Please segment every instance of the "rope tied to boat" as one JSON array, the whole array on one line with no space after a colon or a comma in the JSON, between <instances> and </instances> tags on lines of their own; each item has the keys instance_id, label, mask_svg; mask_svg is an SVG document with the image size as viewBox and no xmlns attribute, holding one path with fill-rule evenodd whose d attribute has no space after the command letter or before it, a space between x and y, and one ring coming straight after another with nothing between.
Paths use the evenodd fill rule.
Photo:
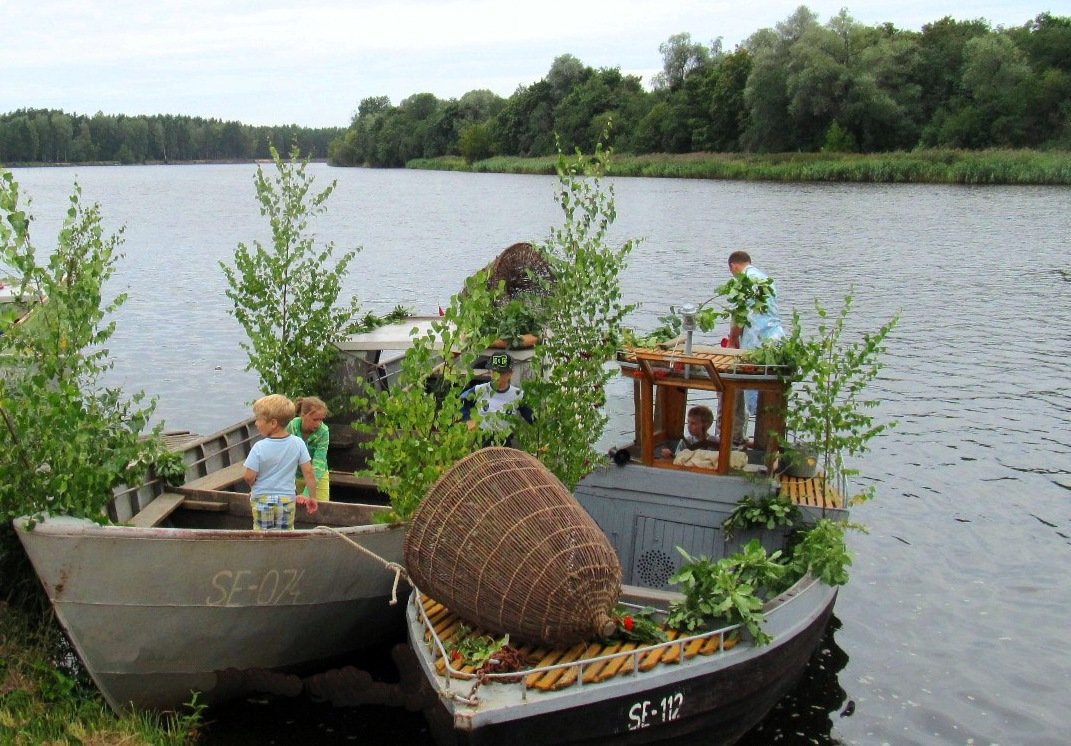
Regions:
<instances>
[{"instance_id":1,"label":"rope tied to boat","mask_svg":"<svg viewBox=\"0 0 1071 746\"><path fill-rule=\"evenodd\" d=\"M339 530L333 527L320 525L313 529L331 533L346 541L358 550L379 563L387 570L394 573L394 577L389 605L393 606L397 604L397 593L399 585L403 577L408 581L408 575L404 567L396 562L390 561L380 556L371 550L361 545Z\"/></svg>"}]
</instances>

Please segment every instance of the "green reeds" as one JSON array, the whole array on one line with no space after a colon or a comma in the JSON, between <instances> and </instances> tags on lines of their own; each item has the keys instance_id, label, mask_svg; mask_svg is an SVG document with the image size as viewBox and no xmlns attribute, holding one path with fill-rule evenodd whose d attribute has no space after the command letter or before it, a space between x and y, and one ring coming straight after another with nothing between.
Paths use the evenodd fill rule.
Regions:
<instances>
[{"instance_id":1,"label":"green reeds","mask_svg":"<svg viewBox=\"0 0 1071 746\"><path fill-rule=\"evenodd\" d=\"M1003 150L992 149L979 151L932 149L870 154L822 153L734 154L709 153L632 155L615 153L610 175L623 176L793 182L918 183L1044 185L1071 185L1071 151ZM556 157L529 158L496 157L468 164L458 157L412 160L407 167L545 175L555 173Z\"/></svg>"},{"instance_id":2,"label":"green reeds","mask_svg":"<svg viewBox=\"0 0 1071 746\"><path fill-rule=\"evenodd\" d=\"M116 716L77 667L57 625L51 617L40 618L40 613L23 610L0 599L0 744L152 744L156 746L183 746L197 742L202 706L192 702L188 714L139 713Z\"/></svg>"}]
</instances>

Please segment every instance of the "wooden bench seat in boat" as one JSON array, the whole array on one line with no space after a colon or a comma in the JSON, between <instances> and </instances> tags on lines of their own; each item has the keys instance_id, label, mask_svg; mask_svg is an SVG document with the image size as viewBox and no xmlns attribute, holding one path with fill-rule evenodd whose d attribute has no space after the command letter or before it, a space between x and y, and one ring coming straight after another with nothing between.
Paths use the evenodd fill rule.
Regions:
<instances>
[{"instance_id":1,"label":"wooden bench seat in boat","mask_svg":"<svg viewBox=\"0 0 1071 746\"><path fill-rule=\"evenodd\" d=\"M157 526L161 523L183 503L185 496L177 493L163 493L157 497L130 519L130 525L144 528Z\"/></svg>"},{"instance_id":2,"label":"wooden bench seat in boat","mask_svg":"<svg viewBox=\"0 0 1071 746\"><path fill-rule=\"evenodd\" d=\"M187 495L175 493L163 493L156 498L136 514L128 521L129 525L145 528L158 526L180 507L185 509L215 512L225 512L230 508L228 503L215 500L208 500L192 499Z\"/></svg>"},{"instance_id":3,"label":"wooden bench seat in boat","mask_svg":"<svg viewBox=\"0 0 1071 746\"><path fill-rule=\"evenodd\" d=\"M237 463L211 473L205 476L187 482L182 486L195 490L206 490L210 491L223 490L243 480L245 471L244 463ZM343 487L375 488L375 483L373 479L356 475L350 472L331 470L330 475L331 484Z\"/></svg>"},{"instance_id":4,"label":"wooden bench seat in boat","mask_svg":"<svg viewBox=\"0 0 1071 746\"><path fill-rule=\"evenodd\" d=\"M377 489L374 479L367 477L357 475L351 472L330 470L329 475L331 486L360 488L367 489Z\"/></svg>"},{"instance_id":5,"label":"wooden bench seat in boat","mask_svg":"<svg viewBox=\"0 0 1071 746\"><path fill-rule=\"evenodd\" d=\"M245 467L244 463L239 462L213 472L205 476L187 482L183 486L189 488L203 490L221 490L231 486L243 480L245 472Z\"/></svg>"}]
</instances>

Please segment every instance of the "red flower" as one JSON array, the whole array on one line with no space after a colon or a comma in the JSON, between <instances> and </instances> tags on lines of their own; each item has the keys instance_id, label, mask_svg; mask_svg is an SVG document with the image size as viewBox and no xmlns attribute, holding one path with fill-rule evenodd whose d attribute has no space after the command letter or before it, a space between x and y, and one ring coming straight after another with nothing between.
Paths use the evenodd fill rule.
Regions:
<instances>
[{"instance_id":1,"label":"red flower","mask_svg":"<svg viewBox=\"0 0 1071 746\"><path fill-rule=\"evenodd\" d=\"M729 340L727 337L723 337L723 338L720 343L721 347L725 348L729 347Z\"/></svg>"},{"instance_id":2,"label":"red flower","mask_svg":"<svg viewBox=\"0 0 1071 746\"><path fill-rule=\"evenodd\" d=\"M631 632L634 627L634 619L630 616L625 616L622 621L623 621L623 626L625 630Z\"/></svg>"}]
</instances>

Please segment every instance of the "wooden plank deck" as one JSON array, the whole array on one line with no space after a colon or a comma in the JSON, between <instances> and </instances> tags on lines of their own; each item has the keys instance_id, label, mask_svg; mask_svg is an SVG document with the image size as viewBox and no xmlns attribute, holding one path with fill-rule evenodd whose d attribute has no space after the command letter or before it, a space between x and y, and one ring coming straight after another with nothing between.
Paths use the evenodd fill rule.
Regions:
<instances>
[{"instance_id":1,"label":"wooden plank deck","mask_svg":"<svg viewBox=\"0 0 1071 746\"><path fill-rule=\"evenodd\" d=\"M823 508L845 508L845 497L835 488L826 484L824 477L820 475L810 478L800 478L783 475L779 477L781 493L788 496L795 504Z\"/></svg>"},{"instance_id":2,"label":"wooden plank deck","mask_svg":"<svg viewBox=\"0 0 1071 746\"><path fill-rule=\"evenodd\" d=\"M525 685L529 690L556 691L576 684L579 677L586 684L602 682L617 676L632 673L633 656L624 656L606 661L583 663L587 659L633 651L642 644L612 640L580 643L570 648L552 649L536 648L526 645L517 648L531 664L529 669L576 662L579 666L526 674ZM422 593L421 602L439 637L446 646L455 642L463 624L459 618L440 603ZM727 637L723 641L716 635L710 638L693 641L685 645L684 658L689 659L698 655L709 656L734 647L738 639ZM642 654L638 662L639 671L647 671L659 665L671 665L681 662L680 647L669 646ZM440 655L435 662L436 669L442 676L446 671L446 661ZM675 630L666 630L667 640L673 640L681 634ZM491 634L479 629L469 628L472 635ZM475 673L473 667L466 666L460 670L467 674Z\"/></svg>"}]
</instances>

